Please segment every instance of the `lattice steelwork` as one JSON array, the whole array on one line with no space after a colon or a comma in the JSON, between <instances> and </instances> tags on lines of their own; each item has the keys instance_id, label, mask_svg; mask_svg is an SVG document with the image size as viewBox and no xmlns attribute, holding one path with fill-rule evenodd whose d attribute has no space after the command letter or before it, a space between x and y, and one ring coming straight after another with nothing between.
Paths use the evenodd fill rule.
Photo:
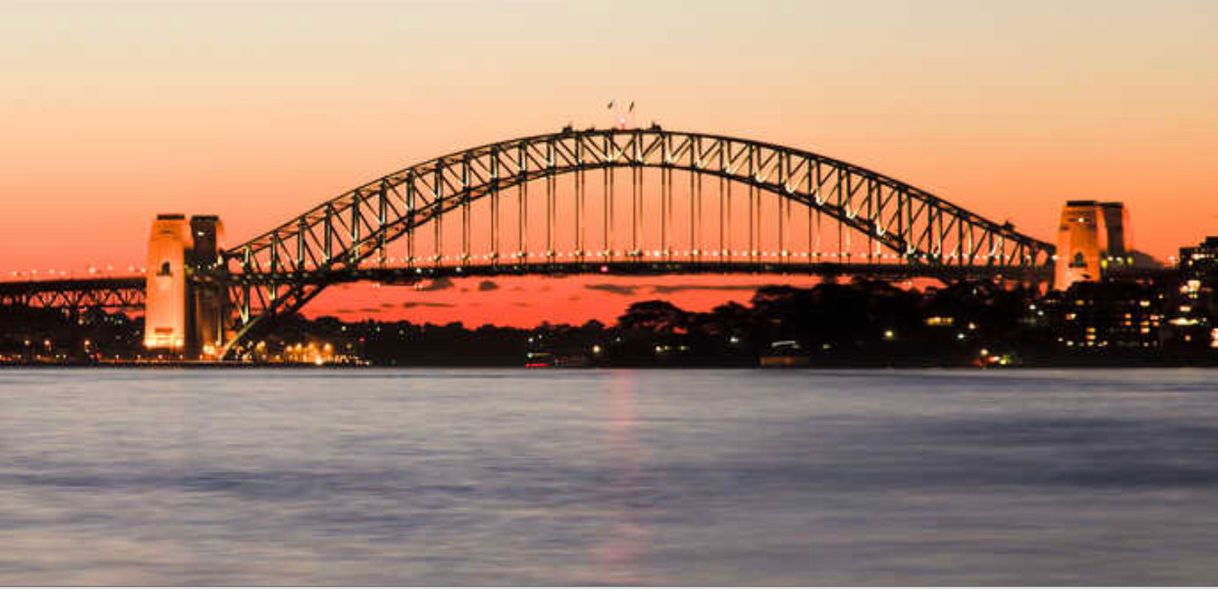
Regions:
<instances>
[{"instance_id":1,"label":"lattice steelwork","mask_svg":"<svg viewBox=\"0 0 1218 589\"><path fill-rule=\"evenodd\" d=\"M0 307L24 307L77 310L95 309L116 310L142 309L145 301L145 278L101 278L96 279L72 279L0 283Z\"/></svg>"},{"instance_id":2,"label":"lattice steelwork","mask_svg":"<svg viewBox=\"0 0 1218 589\"><path fill-rule=\"evenodd\" d=\"M756 141L711 135L653 129L573 130L494 143L433 159L377 179L328 201L254 239L227 250L212 277L228 284L235 311L232 324L238 342L265 317L296 311L330 283L354 279L370 265L415 268L421 276L443 266L453 273L522 273L589 268L666 264L673 272L703 264L731 271L784 266L814 270L833 263L849 265L864 256L865 266L903 265L903 275L955 276L965 269L990 275L1042 276L1052 263L1053 246L986 219L924 191L871 170L809 152ZM675 203L673 171L689 176L688 204ZM794 217L807 217L802 253L787 247L794 234ZM602 203L589 203L588 171L600 170ZM617 196L617 168L629 168L629 205ZM660 203L644 198L644 179L659 172ZM748 195L746 211L733 204L732 187L744 185ZM544 185L544 212L528 193L535 180ZM558 200L557 177L573 176L571 193ZM718 200L703 195L703 179L717 180ZM443 233L453 220L460 223L455 255L451 251L452 234ZM823 235L835 235L836 252L817 250ZM544 248L532 252L533 232L544 228ZM867 245L862 255L850 251L852 235ZM489 241L486 251L471 252L471 238ZM405 240L405 255L398 258L389 246ZM566 251L555 248L561 233L571 237ZM747 222L747 237L733 235L741 220ZM763 195L778 196L767 214ZM431 248L420 248L416 242L426 240ZM681 206L685 219L673 214Z\"/></svg>"}]
</instances>

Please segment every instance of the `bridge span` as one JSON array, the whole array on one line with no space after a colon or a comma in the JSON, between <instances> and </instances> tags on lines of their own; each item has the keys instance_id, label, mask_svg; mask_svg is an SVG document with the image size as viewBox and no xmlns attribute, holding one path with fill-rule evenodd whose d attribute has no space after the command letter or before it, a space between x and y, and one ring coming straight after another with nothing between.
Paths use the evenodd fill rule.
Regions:
<instances>
[{"instance_id":1,"label":"bridge span","mask_svg":"<svg viewBox=\"0 0 1218 589\"><path fill-rule=\"evenodd\" d=\"M363 280L404 284L437 277L521 275L747 273L894 278L1002 278L1048 282L1052 274L1055 247L889 176L804 150L719 135L650 129L573 130L508 140L459 151L401 169L325 201L250 240L222 247L216 217L168 216L158 219L145 277L0 284L0 306L150 308L148 329L169 335L148 343L216 358L240 358L248 340L271 326L276 317L295 313L330 284Z\"/></svg>"}]
</instances>

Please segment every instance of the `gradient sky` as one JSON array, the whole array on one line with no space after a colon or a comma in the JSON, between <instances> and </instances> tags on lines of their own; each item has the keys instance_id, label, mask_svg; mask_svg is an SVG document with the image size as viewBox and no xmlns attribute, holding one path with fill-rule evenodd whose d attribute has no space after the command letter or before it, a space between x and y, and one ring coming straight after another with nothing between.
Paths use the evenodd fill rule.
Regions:
<instances>
[{"instance_id":1,"label":"gradient sky","mask_svg":"<svg viewBox=\"0 0 1218 589\"><path fill-rule=\"evenodd\" d=\"M149 222L157 212L216 213L224 217L230 241L243 240L357 184L435 155L500 139L554 130L567 123L609 125L603 105L612 98L637 101L640 122L659 121L669 128L734 134L817 151L895 176L996 220L1011 219L1022 229L1050 241L1064 199L1122 199L1130 208L1136 246L1160 258L1218 228L1218 1L943 2L701 2L613 2L191 3L37 2L0 4L0 271L62 269L80 273L91 264L121 268L142 263ZM532 292L532 300L557 289L571 303L564 312L482 304L476 280L443 293L445 305L466 287L460 313L444 307L407 307L420 318L465 317L472 324L514 315L513 322L615 315L630 297L588 289L588 281L528 280L502 286ZM440 293L398 289L353 305L332 294L317 304L354 309L440 301ZM712 287L724 282L699 278L680 281Z\"/></svg>"}]
</instances>

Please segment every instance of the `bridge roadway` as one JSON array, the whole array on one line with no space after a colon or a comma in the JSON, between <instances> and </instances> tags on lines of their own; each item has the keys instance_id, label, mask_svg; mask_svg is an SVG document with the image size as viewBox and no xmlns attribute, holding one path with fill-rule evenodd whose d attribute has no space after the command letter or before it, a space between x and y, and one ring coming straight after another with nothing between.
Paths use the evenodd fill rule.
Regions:
<instances>
[{"instance_id":1,"label":"bridge roadway","mask_svg":"<svg viewBox=\"0 0 1218 589\"><path fill-rule=\"evenodd\" d=\"M556 277L586 275L624 276L692 274L815 276L825 277L861 275L885 279L949 276L956 279L984 279L1003 278L1034 281L1046 281L1052 276L1051 268L1035 268L1015 266L925 266L891 263L875 263L740 261L725 262L703 261L660 261L635 261L533 262L522 264L485 264L400 267L370 267L329 272L319 271L299 273L287 272L276 274L234 275L230 278L237 284L252 283L300 282L324 285L360 281L368 281L389 284L412 284L420 280L440 278L521 276L540 275Z\"/></svg>"},{"instance_id":2,"label":"bridge roadway","mask_svg":"<svg viewBox=\"0 0 1218 589\"><path fill-rule=\"evenodd\" d=\"M144 304L145 278L141 276L131 277L102 277L15 281L0 282L0 308L17 306L28 307L74 309L90 308L115 310L141 308Z\"/></svg>"},{"instance_id":3,"label":"bridge roadway","mask_svg":"<svg viewBox=\"0 0 1218 589\"><path fill-rule=\"evenodd\" d=\"M306 283L324 285L365 281L391 285L412 285L424 280L440 278L524 276L539 275L558 277L584 275L629 276L686 274L735 274L837 277L858 275L893 280L926 277L932 270L937 278L945 276L962 280L997 278L1041 283L1050 279L1051 269L1045 268L986 266L928 266L888 263L735 261L729 262L649 261L577 262L565 261L548 263L446 265L401 267L366 267L329 272L323 271L252 275L234 274L227 277L229 285L236 287L246 284ZM0 307L22 306L48 308L138 309L144 305L145 278L141 276L124 276L0 282Z\"/></svg>"},{"instance_id":4,"label":"bridge roadway","mask_svg":"<svg viewBox=\"0 0 1218 589\"><path fill-rule=\"evenodd\" d=\"M237 287L246 283L266 284L296 282L326 285L364 281L392 285L414 285L421 281L442 278L489 278L511 276L543 275L555 277L601 275L605 276L706 275L715 274L836 277L865 276L891 280L918 278L940 278L945 274L957 280L983 280L1000 279L1042 283L1051 279L1051 268L954 266L933 268L935 276L928 276L928 267L907 264L823 262L819 263L616 261L607 263L587 262L569 262L456 266L375 267L327 273L323 272L268 274L254 276L232 275L230 285ZM0 281L0 308L19 306L24 307L126 310L142 308L144 302L145 278L140 276L55 279L34 281ZM1114 273L1113 277L1125 280L1163 280L1173 275L1175 268L1137 268Z\"/></svg>"}]
</instances>

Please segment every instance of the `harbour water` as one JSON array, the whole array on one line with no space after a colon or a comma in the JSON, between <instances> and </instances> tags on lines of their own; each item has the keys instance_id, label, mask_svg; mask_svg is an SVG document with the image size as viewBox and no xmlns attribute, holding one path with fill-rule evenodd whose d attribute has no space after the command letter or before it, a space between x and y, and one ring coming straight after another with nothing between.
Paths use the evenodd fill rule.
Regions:
<instances>
[{"instance_id":1,"label":"harbour water","mask_svg":"<svg viewBox=\"0 0 1218 589\"><path fill-rule=\"evenodd\" d=\"M926 371L122 370L28 370L0 370L0 584L1198 584L1218 577L1218 370Z\"/></svg>"}]
</instances>

